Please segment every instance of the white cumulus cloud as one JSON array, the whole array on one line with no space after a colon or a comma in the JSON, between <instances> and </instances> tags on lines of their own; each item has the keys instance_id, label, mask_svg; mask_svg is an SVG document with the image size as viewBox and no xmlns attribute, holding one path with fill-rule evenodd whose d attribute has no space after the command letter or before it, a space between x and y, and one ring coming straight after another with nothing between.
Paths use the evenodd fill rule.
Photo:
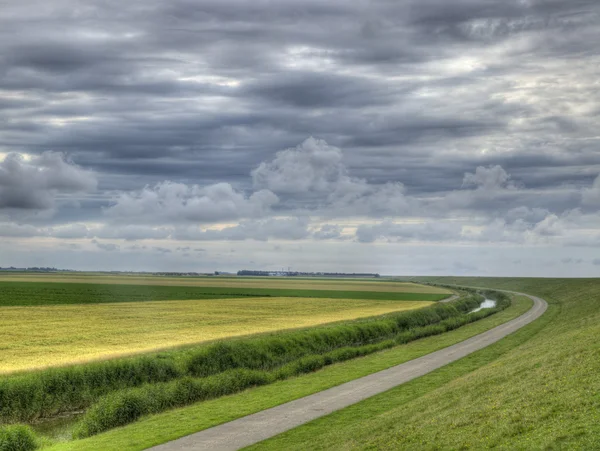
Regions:
<instances>
[{"instance_id":1,"label":"white cumulus cloud","mask_svg":"<svg viewBox=\"0 0 600 451\"><path fill-rule=\"evenodd\" d=\"M384 184L371 184L367 180L351 176L343 160L343 154L340 148L329 145L326 141L310 137L298 146L278 152L272 160L262 163L252 171L253 184L256 189L265 188L279 195L297 199L310 200L328 215L372 215L399 214L407 211L410 205L409 200L405 197L404 186L399 182L388 182Z\"/></svg>"},{"instance_id":2,"label":"white cumulus cloud","mask_svg":"<svg viewBox=\"0 0 600 451\"><path fill-rule=\"evenodd\" d=\"M260 190L248 196L236 190L228 183L219 183L204 187L166 181L151 187L147 186L138 192L130 192L122 193L118 196L113 205L106 210L106 214L111 218L132 223L164 223L186 221L204 223L239 219L249 217L261 217L268 213L273 205L278 202L278 197L269 190Z\"/></svg>"}]
</instances>

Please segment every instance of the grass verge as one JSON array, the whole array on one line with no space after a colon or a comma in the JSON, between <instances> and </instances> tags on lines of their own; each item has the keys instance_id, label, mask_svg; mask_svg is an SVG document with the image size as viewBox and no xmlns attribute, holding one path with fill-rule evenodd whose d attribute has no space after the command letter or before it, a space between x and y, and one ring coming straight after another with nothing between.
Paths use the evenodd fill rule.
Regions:
<instances>
[{"instance_id":1,"label":"grass verge","mask_svg":"<svg viewBox=\"0 0 600 451\"><path fill-rule=\"evenodd\" d=\"M435 433L429 440L404 442L397 448L393 439L387 442L383 436L384 432L381 422L385 422L389 428L397 430L395 437L405 432L402 426L394 427L390 424L395 412L408 407L413 414L437 396L447 385L454 386L465 377L488 364L492 364L505 354L529 340L554 319L560 310L552 305L542 318L488 347L421 377L361 402L306 424L245 449L249 450L300 450L368 448L381 449L446 449L447 446L439 446L435 443L444 432ZM364 436L370 436L374 427L382 434L382 442L376 446ZM449 449L469 449L457 447L453 444ZM418 426L411 426L412 432ZM427 424L430 428L435 424Z\"/></svg>"},{"instance_id":2,"label":"grass verge","mask_svg":"<svg viewBox=\"0 0 600 451\"><path fill-rule=\"evenodd\" d=\"M497 346L504 346L522 336L523 342L473 371L451 375L444 384L427 387L414 399L408 389L417 390L420 383L437 374L432 373L407 386L349 408L258 445L253 449L273 449L281 445L286 449L452 449L579 450L598 449L600 441L600 292L600 279L566 279L440 278L436 282L509 289L539 296L551 303L547 313L532 324L491 347L474 354L471 358L483 358ZM456 363L460 366L468 363L468 358Z\"/></svg>"}]
</instances>

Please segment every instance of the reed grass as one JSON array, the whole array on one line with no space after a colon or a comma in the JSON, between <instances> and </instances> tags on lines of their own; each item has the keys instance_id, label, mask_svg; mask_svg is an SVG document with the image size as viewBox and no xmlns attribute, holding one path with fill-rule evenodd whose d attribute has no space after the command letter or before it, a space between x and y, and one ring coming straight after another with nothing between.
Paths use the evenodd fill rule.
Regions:
<instances>
[{"instance_id":1,"label":"reed grass","mask_svg":"<svg viewBox=\"0 0 600 451\"><path fill-rule=\"evenodd\" d=\"M0 426L0 451L32 451L38 448L39 444L39 440L33 431L28 426L22 425L12 425L8 426Z\"/></svg>"}]
</instances>

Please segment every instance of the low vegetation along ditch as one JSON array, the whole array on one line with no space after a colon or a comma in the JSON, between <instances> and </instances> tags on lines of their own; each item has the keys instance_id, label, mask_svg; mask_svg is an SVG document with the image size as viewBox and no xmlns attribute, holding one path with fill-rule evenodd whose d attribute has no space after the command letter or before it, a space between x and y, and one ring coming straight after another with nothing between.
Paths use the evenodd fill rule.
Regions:
<instances>
[{"instance_id":1,"label":"low vegetation along ditch","mask_svg":"<svg viewBox=\"0 0 600 451\"><path fill-rule=\"evenodd\" d=\"M444 333L493 314L509 306L510 298L499 292L471 292L450 303L439 303L426 308L293 331L281 332L240 339L232 339L184 350L54 369L6 377L0 380L0 423L29 423L71 412L83 411L73 433L74 438L86 437L133 422L143 416L217 397L317 370L327 365L365 355L424 337ZM14 425L0 428L0 450L35 449L39 442L26 427ZM496 300L496 307L468 314L480 305L483 296ZM11 448L9 442L24 444Z\"/></svg>"}]
</instances>

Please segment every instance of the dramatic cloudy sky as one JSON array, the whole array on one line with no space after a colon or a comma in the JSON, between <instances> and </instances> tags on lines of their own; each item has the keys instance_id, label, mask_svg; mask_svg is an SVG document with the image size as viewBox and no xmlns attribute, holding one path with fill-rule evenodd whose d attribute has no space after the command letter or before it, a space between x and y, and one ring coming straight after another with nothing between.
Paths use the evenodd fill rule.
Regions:
<instances>
[{"instance_id":1,"label":"dramatic cloudy sky","mask_svg":"<svg viewBox=\"0 0 600 451\"><path fill-rule=\"evenodd\" d=\"M0 266L52 266L80 269L203 271L292 267L297 270L366 271L387 274L443 274L600 276L600 3L596 0L392 0L370 1L314 0L100 0L6 1L0 5Z\"/></svg>"}]
</instances>

